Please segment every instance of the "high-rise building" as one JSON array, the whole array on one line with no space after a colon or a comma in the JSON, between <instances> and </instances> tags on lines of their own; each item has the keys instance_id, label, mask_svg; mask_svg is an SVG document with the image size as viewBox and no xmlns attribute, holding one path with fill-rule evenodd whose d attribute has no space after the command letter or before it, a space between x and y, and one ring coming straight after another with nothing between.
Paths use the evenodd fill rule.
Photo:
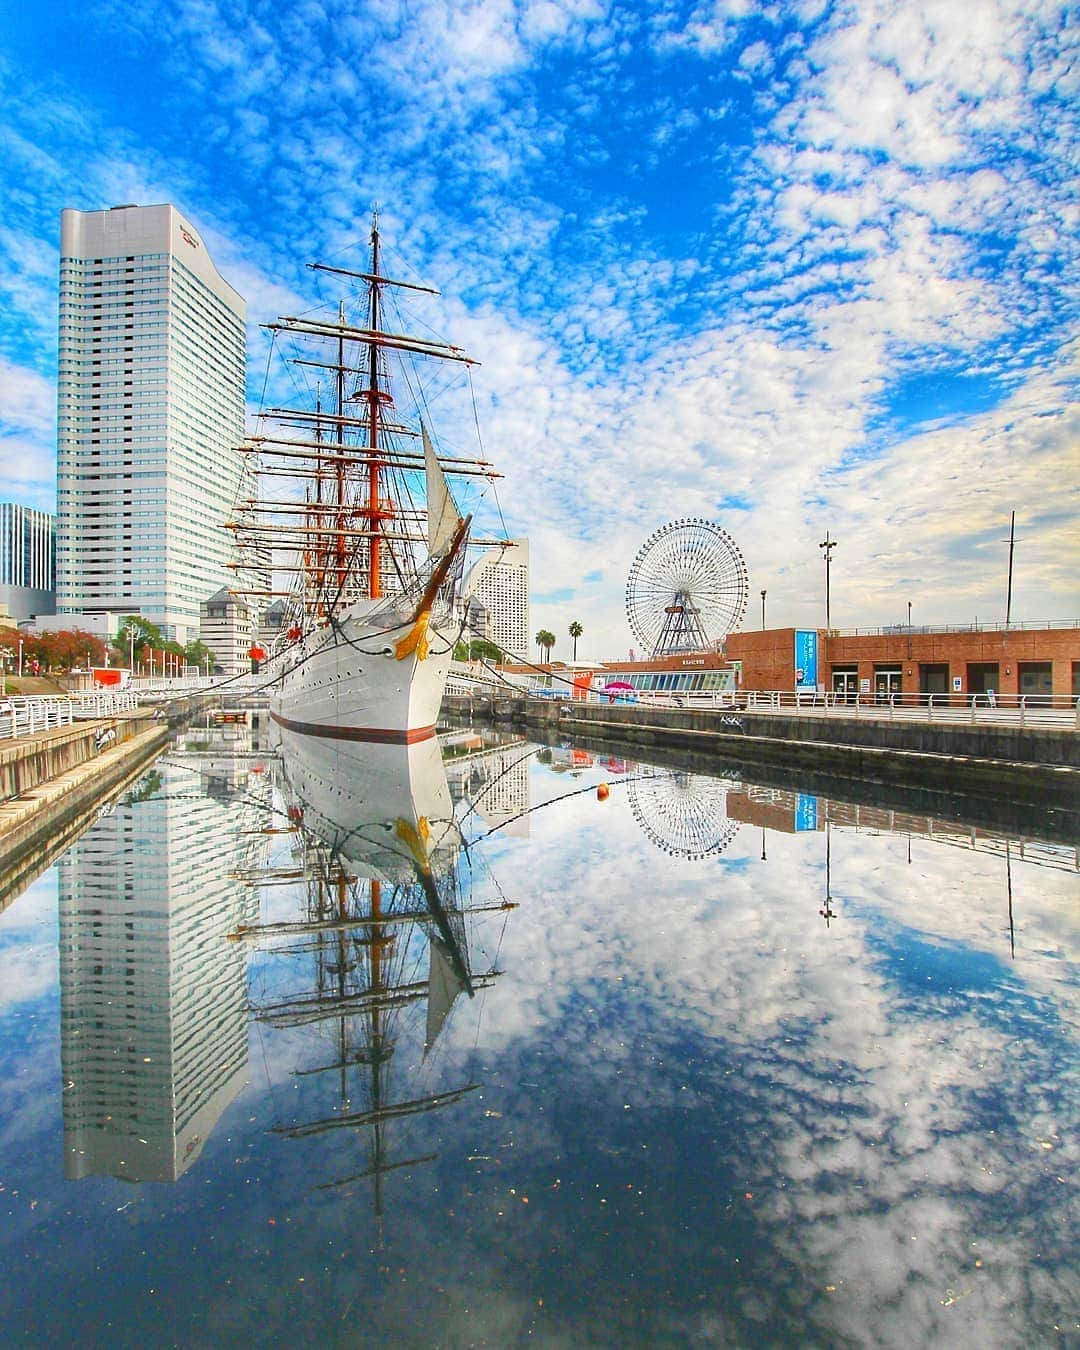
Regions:
<instances>
[{"instance_id":1,"label":"high-rise building","mask_svg":"<svg viewBox=\"0 0 1080 1350\"><path fill-rule=\"evenodd\" d=\"M464 594L467 606L477 604L486 613L485 628L490 627L484 634L505 653L521 659L527 659L529 648L529 550L527 538L489 550L480 557L465 581Z\"/></svg>"},{"instance_id":2,"label":"high-rise building","mask_svg":"<svg viewBox=\"0 0 1080 1350\"><path fill-rule=\"evenodd\" d=\"M244 431L245 311L244 301L218 273L195 227L171 205L117 207L100 212L63 211L61 248L58 407L57 610L59 615L140 615L163 627L167 636L185 642L198 636L200 603L228 583L231 540L223 525L232 513L243 471L239 445Z\"/></svg>"},{"instance_id":3,"label":"high-rise building","mask_svg":"<svg viewBox=\"0 0 1080 1350\"><path fill-rule=\"evenodd\" d=\"M54 539L54 517L46 512L12 503L0 503L0 604L6 605L12 617L22 621L34 615L53 613L55 604Z\"/></svg>"}]
</instances>

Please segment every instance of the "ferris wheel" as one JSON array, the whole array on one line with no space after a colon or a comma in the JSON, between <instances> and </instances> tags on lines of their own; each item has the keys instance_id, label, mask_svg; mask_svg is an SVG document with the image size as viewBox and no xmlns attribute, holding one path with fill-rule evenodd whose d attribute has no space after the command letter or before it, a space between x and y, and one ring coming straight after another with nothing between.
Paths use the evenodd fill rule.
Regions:
<instances>
[{"instance_id":1,"label":"ferris wheel","mask_svg":"<svg viewBox=\"0 0 1080 1350\"><path fill-rule=\"evenodd\" d=\"M632 812L640 827L658 848L670 855L690 859L700 859L722 853L737 833L738 823L727 816L727 783L711 776L643 767L642 772L628 781L628 793Z\"/></svg>"},{"instance_id":2,"label":"ferris wheel","mask_svg":"<svg viewBox=\"0 0 1080 1350\"><path fill-rule=\"evenodd\" d=\"M718 525L700 518L687 518L666 523L645 542L631 565L626 591L626 614L632 631L646 652L655 657L683 651L702 650L737 627L745 612L748 596L748 575L745 561L733 538Z\"/></svg>"}]
</instances>

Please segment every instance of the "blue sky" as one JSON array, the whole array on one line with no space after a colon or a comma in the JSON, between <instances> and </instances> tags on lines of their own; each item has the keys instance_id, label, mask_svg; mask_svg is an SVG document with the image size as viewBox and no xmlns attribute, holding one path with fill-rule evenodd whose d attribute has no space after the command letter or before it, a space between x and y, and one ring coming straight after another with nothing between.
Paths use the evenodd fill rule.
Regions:
<instances>
[{"instance_id":1,"label":"blue sky","mask_svg":"<svg viewBox=\"0 0 1080 1350\"><path fill-rule=\"evenodd\" d=\"M221 271L248 300L253 398L261 375L259 322L308 304L311 259L333 257L363 234L376 201L394 257L443 290L442 328L483 362L474 379L485 449L507 475L498 492L510 529L530 536L535 600L531 623L560 635L555 655L569 655L568 622L583 622L580 656L617 655L630 645L621 596L636 549L668 518L713 517L737 540L749 564L752 625L765 587L770 624L825 621L820 539L833 532L833 622L848 626L917 621L1003 618L1009 511L1019 522L1013 617L1070 618L1080 613L1076 378L1077 88L1075 12L1049 0L916 3L605 3L601 0L250 3L197 0L22 4L0 1L0 496L52 508L54 494L56 293L60 209L172 201L196 223Z\"/></svg>"}]
</instances>

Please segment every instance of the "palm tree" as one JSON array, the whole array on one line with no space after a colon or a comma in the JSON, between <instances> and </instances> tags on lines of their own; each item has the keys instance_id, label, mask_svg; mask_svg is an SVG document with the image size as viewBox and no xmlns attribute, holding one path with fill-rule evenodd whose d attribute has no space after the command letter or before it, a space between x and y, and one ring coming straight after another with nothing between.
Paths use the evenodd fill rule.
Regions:
<instances>
[{"instance_id":1,"label":"palm tree","mask_svg":"<svg viewBox=\"0 0 1080 1350\"><path fill-rule=\"evenodd\" d=\"M537 632L535 640L542 653L544 653L544 659L549 661L551 650L556 640L555 635L546 629L542 629Z\"/></svg>"},{"instance_id":2,"label":"palm tree","mask_svg":"<svg viewBox=\"0 0 1080 1350\"><path fill-rule=\"evenodd\" d=\"M576 661L577 640L583 634L583 628L580 622L576 620L569 625L568 632L573 641L573 660Z\"/></svg>"}]
</instances>

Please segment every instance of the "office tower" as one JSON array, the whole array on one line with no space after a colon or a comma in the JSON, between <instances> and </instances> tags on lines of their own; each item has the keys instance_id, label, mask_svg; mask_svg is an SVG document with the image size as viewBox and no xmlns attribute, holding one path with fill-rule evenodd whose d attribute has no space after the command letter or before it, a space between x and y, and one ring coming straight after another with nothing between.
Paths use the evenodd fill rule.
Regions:
<instances>
[{"instance_id":1,"label":"office tower","mask_svg":"<svg viewBox=\"0 0 1080 1350\"><path fill-rule=\"evenodd\" d=\"M6 605L12 617L20 621L39 614L52 614L55 605L54 546L54 517L46 512L12 503L0 503L0 604Z\"/></svg>"},{"instance_id":2,"label":"office tower","mask_svg":"<svg viewBox=\"0 0 1080 1350\"><path fill-rule=\"evenodd\" d=\"M244 302L218 273L196 229L172 205L118 207L98 212L63 211L61 245L58 416L57 612L62 615L143 615L181 643L198 637L200 603L230 582L231 539L223 526L233 511L242 474L239 445L244 429L245 349Z\"/></svg>"},{"instance_id":3,"label":"office tower","mask_svg":"<svg viewBox=\"0 0 1080 1350\"><path fill-rule=\"evenodd\" d=\"M465 582L464 593L467 605L477 604L485 611L491 630L484 633L508 655L526 660L529 650L529 551L527 538L507 545L491 549L479 558Z\"/></svg>"}]
</instances>

